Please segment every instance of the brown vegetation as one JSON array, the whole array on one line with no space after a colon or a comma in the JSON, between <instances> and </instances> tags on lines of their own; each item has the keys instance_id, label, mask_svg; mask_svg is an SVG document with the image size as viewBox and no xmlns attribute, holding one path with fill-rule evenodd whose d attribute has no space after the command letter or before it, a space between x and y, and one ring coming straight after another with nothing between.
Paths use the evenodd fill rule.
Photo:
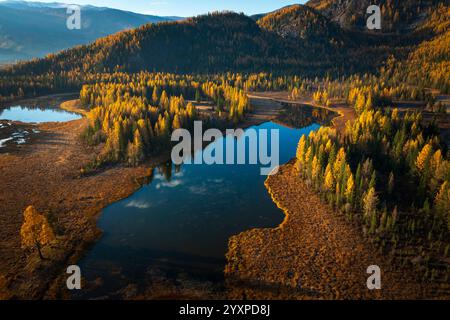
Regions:
<instances>
[{"instance_id":1,"label":"brown vegetation","mask_svg":"<svg viewBox=\"0 0 450 320\"><path fill-rule=\"evenodd\" d=\"M96 225L96 219L103 208L114 202L127 197L141 186L151 174L152 168L167 159L167 153L152 157L141 165L136 167L128 167L121 164L107 167L93 175L80 175L80 169L91 163L102 147L88 147L79 137L89 124L87 117L79 120L66 123L46 123L35 126L41 133L20 148L11 149L0 157L0 213L0 222L3 226L0 235L0 298L46 298L61 297L64 288L65 268L79 259L85 251L101 234ZM46 250L46 260L40 260L37 254L27 254L21 247L20 229L23 222L23 212L29 205L33 205L37 211L46 216L58 239L58 244ZM248 127L274 118L281 105L266 102L260 99L251 99L256 111L240 127ZM81 107L74 102L69 101L63 105L72 111Z\"/></svg>"},{"instance_id":2,"label":"brown vegetation","mask_svg":"<svg viewBox=\"0 0 450 320\"><path fill-rule=\"evenodd\" d=\"M87 246L98 238L99 232L96 227L96 219L102 208L129 195L141 185L140 181L151 173L148 165L132 168L117 166L104 171L94 176L79 177L80 168L92 160L92 156L97 150L86 147L78 137L87 125L87 119L82 119L66 123L41 124L36 128L42 132L33 141L0 157L0 206L2 230L0 234L0 285L0 292L4 297L31 298L43 297L46 292L51 296L53 291L48 291L50 281L66 272L64 267L77 260ZM59 239L58 244L50 253L46 260L41 261L36 255L28 255L22 250L20 232L23 221L22 213L29 205L33 205L38 211L46 216Z\"/></svg>"},{"instance_id":3,"label":"brown vegetation","mask_svg":"<svg viewBox=\"0 0 450 320\"><path fill-rule=\"evenodd\" d=\"M420 270L420 261L414 258L412 264L402 263L393 255L385 254L378 244L362 232L361 227L356 221L351 222L334 207L321 199L320 193L316 192L301 179L297 167L292 162L282 167L278 174L267 179L266 186L274 201L286 214L286 220L276 229L258 229L247 231L230 239L227 256L228 262L225 271L230 296L234 298L270 299L394 299L417 298L448 298L450 294L450 286L448 282L430 281L422 273L410 270ZM369 291L366 286L367 275L365 270L371 265L381 266L383 287L382 291ZM355 122L355 109L342 106L341 115L334 123L338 133L343 134L346 121ZM364 210L369 211L375 210L374 204L377 197L373 189L372 195L369 191L364 199ZM334 188L334 174L323 172L324 181L319 183L325 190ZM356 185L351 176L344 194L353 194ZM273 98L284 98L282 93L265 94Z\"/></svg>"},{"instance_id":4,"label":"brown vegetation","mask_svg":"<svg viewBox=\"0 0 450 320\"><path fill-rule=\"evenodd\" d=\"M247 231L230 239L227 256L228 262L225 271L230 297L238 299L246 298L251 299L397 299L429 298L433 297L431 287L426 283L421 283L407 269L395 268L386 256L380 254L376 247L366 240L358 230L335 212L332 207L323 203L318 195L314 194L298 177L295 166L291 163L282 167L279 173L266 181L266 185L273 199L286 215L285 221L277 229L256 229ZM370 265L379 265L382 271L382 290L371 291L367 289L366 281L369 275L365 272ZM448 290L444 292L433 292L438 298L449 298ZM248 283L254 283L253 289Z\"/></svg>"}]
</instances>

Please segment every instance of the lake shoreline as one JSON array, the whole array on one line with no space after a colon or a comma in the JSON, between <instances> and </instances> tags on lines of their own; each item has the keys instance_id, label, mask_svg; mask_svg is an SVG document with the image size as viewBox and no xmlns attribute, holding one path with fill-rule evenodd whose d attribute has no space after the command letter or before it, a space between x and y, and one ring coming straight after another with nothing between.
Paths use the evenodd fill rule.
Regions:
<instances>
[{"instance_id":1,"label":"lake shoreline","mask_svg":"<svg viewBox=\"0 0 450 320\"><path fill-rule=\"evenodd\" d=\"M282 211L285 217L283 221L276 229L252 229L230 238L225 274L229 298L234 299L276 300L355 299L379 300L390 299L448 299L448 294L421 280L407 267L395 265L390 256L381 254L378 249L362 232L359 226L352 223L326 203L303 182L295 166L295 159L281 166L278 173L267 178L265 186L273 201ZM382 271L382 290L368 290L366 284L368 276L366 269L372 265L379 265ZM345 129L345 122L354 120L354 113L343 105L337 110L340 115L332 123L335 128L340 131Z\"/></svg>"},{"instance_id":2,"label":"lake shoreline","mask_svg":"<svg viewBox=\"0 0 450 320\"><path fill-rule=\"evenodd\" d=\"M90 245L94 243L101 234L96 225L96 220L103 208L130 195L140 187L145 178L151 174L153 164L160 163L161 159L152 159L148 164L135 168L131 168L120 165L109 168L94 176L84 177L80 176L80 169L93 160L93 156L99 151L95 148L87 147L79 141L79 136L88 123L86 118L65 123L46 123L35 126L40 131L35 140L18 150L13 150L0 156L0 170L4 190L22 190L18 192L1 193L0 210L3 214L1 220L3 226L1 240L1 256L5 258L0 264L0 297L5 298L56 298L60 294L57 289L58 277L65 277L65 266L76 263ZM53 248L43 252L48 260L41 261L35 254L27 255L21 250L19 232L22 221L23 210L30 205L34 205L40 213L44 213L50 217L58 235L58 244Z\"/></svg>"},{"instance_id":3,"label":"lake shoreline","mask_svg":"<svg viewBox=\"0 0 450 320\"><path fill-rule=\"evenodd\" d=\"M0 210L3 214L0 221L5 226L0 237L0 255L5 258L0 263L0 299L22 298L29 299L45 298L43 299L69 298L69 291L65 290L66 270L67 266L77 263L102 234L97 225L97 221L103 209L113 203L128 197L138 190L151 174L154 168L168 159L169 153L147 160L144 164L132 168L117 164L91 176L81 176L80 169L92 161L96 154L100 151L98 147L89 147L80 141L79 137L88 124L88 120L84 118L78 120L62 123L43 123L35 126L40 132L39 136L24 148L0 155L0 172L5 190L23 190L23 192L8 192L0 194ZM34 205L38 211L50 217L58 235L58 244L44 251L44 255L49 258L41 261L36 254L26 254L20 247L20 230L23 212L28 205ZM238 127L245 128L268 121L276 116L282 105L253 101L256 110ZM80 113L81 108L77 102L63 100L63 109Z\"/></svg>"},{"instance_id":4,"label":"lake shoreline","mask_svg":"<svg viewBox=\"0 0 450 320\"><path fill-rule=\"evenodd\" d=\"M313 299L374 299L378 300L389 299L440 299L449 297L435 295L430 283L423 283L407 268L395 266L388 256L383 255L362 233L359 228L322 201L319 196L310 190L299 177L293 160L280 168L279 174L268 177L265 183L267 189L273 200L286 216L280 227L272 229L252 229L230 238L227 256L228 263L225 270L229 298L234 299L246 298L251 300L280 299L308 300ZM369 265L379 265L382 271L382 290L367 290L366 283L368 276L366 270Z\"/></svg>"},{"instance_id":5,"label":"lake shoreline","mask_svg":"<svg viewBox=\"0 0 450 320\"><path fill-rule=\"evenodd\" d=\"M5 299L18 298L70 299L70 293L64 289L67 276L65 270L68 265L75 264L83 257L102 235L102 231L98 229L97 222L104 208L115 202L127 198L141 188L156 166L168 159L168 154L150 159L143 165L133 168L122 165L111 166L91 176L80 176L79 169L91 161L93 156L99 151L97 147L87 147L78 137L87 125L87 118L64 123L44 123L36 126L41 132L37 140L22 150L5 155L0 156L0 173L7 182L4 187L13 190L26 186L26 191L20 194L10 193L1 197L0 210L6 213L1 222L9 227L7 232L1 238L1 255L7 258L0 265L0 297ZM229 285L225 294L231 298L239 298L244 291L247 298L277 298L281 297L313 299L327 297L342 298L342 292L336 295L334 291L325 295L314 289L292 289L292 281L298 276L286 277L283 264L267 265L271 260L269 256L259 255L264 258L264 263L254 256L255 261L261 261L262 273L270 270L272 274L267 278L259 273L258 264L252 264L250 282L257 281L262 288L271 288L267 290L252 290L243 276L244 271L229 263L225 268L225 274ZM230 238L228 257L229 261L235 259L238 265L245 265L249 262L241 255L248 249L259 247L251 241L260 237L260 232L268 239L282 230L291 228L291 220L289 204L285 194L284 186L280 179L292 178L291 163L282 166L279 174L268 178L265 184L274 202L286 215L282 224L274 229L250 230ZM41 212L51 216L60 233L58 247L43 252L52 259L42 261L35 255L26 255L20 248L19 230L22 220L22 211L29 205L33 205ZM282 107L275 98L267 99L252 95L252 103L255 107L254 111L239 127L243 129L275 119ZM72 100L62 103L62 109L83 114L78 102ZM272 255L287 256L280 248L282 241L271 243ZM341 117L334 119L342 129L346 117L334 107ZM235 284L231 279L244 280L244 287ZM366 239L358 239L357 244L364 243ZM290 103L303 104L299 100ZM383 298L378 295L368 298ZM23 170L16 169L23 166Z\"/></svg>"}]
</instances>

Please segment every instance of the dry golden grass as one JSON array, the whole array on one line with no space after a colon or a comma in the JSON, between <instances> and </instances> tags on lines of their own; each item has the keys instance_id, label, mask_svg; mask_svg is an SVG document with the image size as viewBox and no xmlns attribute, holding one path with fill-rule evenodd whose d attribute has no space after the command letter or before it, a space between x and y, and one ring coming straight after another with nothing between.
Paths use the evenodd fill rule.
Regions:
<instances>
[{"instance_id":1,"label":"dry golden grass","mask_svg":"<svg viewBox=\"0 0 450 320\"><path fill-rule=\"evenodd\" d=\"M230 298L239 299L245 298L252 299L405 299L428 298L446 298L442 296L436 296L431 287L415 279L415 275L410 273L410 269L394 266L388 257L380 254L377 248L367 241L358 227L354 226L343 216L337 213L327 205L300 180L294 165L290 163L282 167L277 175L271 176L266 180L266 186L274 201L284 212L286 220L277 229L256 229L247 231L230 239L227 256L228 262L225 271ZM366 269L371 265L379 265L382 271L382 290L369 291L366 284L368 276Z\"/></svg>"}]
</instances>

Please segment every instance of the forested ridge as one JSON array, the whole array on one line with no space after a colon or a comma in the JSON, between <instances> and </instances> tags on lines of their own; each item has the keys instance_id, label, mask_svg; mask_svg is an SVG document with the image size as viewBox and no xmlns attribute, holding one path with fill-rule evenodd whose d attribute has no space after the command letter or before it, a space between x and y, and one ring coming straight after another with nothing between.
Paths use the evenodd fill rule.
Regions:
<instances>
[{"instance_id":1,"label":"forested ridge","mask_svg":"<svg viewBox=\"0 0 450 320\"><path fill-rule=\"evenodd\" d=\"M145 69L149 71L190 72L215 72L233 70L246 71L281 68L286 72L303 67L321 65L328 69L334 69L325 63L329 59L342 64L345 60L337 61L336 55L345 53L336 50L328 51L334 47L344 47L348 50L362 45L368 48L390 43L381 37L368 41L362 37L355 39L355 34L350 34L320 12L306 6L294 5L265 16L257 22L248 17L229 12L209 14L188 19L184 21L149 25L100 39L90 45L81 46L35 61L18 65L13 69L15 74L57 72L74 70L83 71L111 71L117 68L127 71L135 71ZM285 41L286 36L294 33L303 41ZM429 8L426 17L435 12ZM423 16L424 12L420 11L413 14Z\"/></svg>"},{"instance_id":2,"label":"forested ridge","mask_svg":"<svg viewBox=\"0 0 450 320\"><path fill-rule=\"evenodd\" d=\"M79 89L83 83L88 83L100 73L151 71L149 72L193 73L213 74L220 72L271 72L277 74L297 74L308 77L329 75L335 78L368 72L376 74L389 71L389 77L399 82L417 83L423 78L425 85L448 93L448 37L449 7L441 3L412 12L420 21L413 29L395 34L377 34L345 29L324 15L323 11L298 5L285 8L265 16L256 22L247 16L230 12L214 13L181 21L147 25L100 39L89 45L80 46L54 54L49 55L45 58L17 64L0 71L0 100L18 96L28 96Z\"/></svg>"},{"instance_id":3,"label":"forested ridge","mask_svg":"<svg viewBox=\"0 0 450 320\"><path fill-rule=\"evenodd\" d=\"M366 24L366 9L371 5L376 5L380 7L383 20L383 27L381 32L388 33L411 30L415 24L420 24L428 14L434 10L439 1L429 0L342 0L338 1L332 0L309 0L306 5L317 10L337 23L344 28L349 29L355 28L361 30L365 28Z\"/></svg>"}]
</instances>

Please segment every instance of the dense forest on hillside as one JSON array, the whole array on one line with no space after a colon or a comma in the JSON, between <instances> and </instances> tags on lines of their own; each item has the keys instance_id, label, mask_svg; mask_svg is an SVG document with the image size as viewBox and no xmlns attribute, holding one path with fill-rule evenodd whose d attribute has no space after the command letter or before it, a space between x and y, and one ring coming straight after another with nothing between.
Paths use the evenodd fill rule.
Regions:
<instances>
[{"instance_id":1,"label":"dense forest on hillside","mask_svg":"<svg viewBox=\"0 0 450 320\"><path fill-rule=\"evenodd\" d=\"M366 72L382 74L397 85L404 82L438 89L448 93L449 50L448 29L450 10L448 6L440 4L418 13L423 19L411 31L397 34L379 35L343 29L316 10L297 5L266 15L257 22L248 17L230 12L205 15L182 21L149 25L100 39L90 45L81 46L55 54L50 55L46 58L18 64L0 71L0 100L18 96L29 96L71 90L80 90L83 83L95 82L99 73L154 71L183 73L252 72L264 71L280 75L299 74L304 77L329 76L336 78Z\"/></svg>"},{"instance_id":2,"label":"dense forest on hillside","mask_svg":"<svg viewBox=\"0 0 450 320\"><path fill-rule=\"evenodd\" d=\"M343 0L339 1L329 0L309 0L306 5L316 9L346 29L358 28L359 29L364 29L366 25L366 9L371 5L376 5L380 7L383 20L383 27L381 32L386 33L398 32L410 29L412 24L420 24L425 15L433 11L438 1L430 0Z\"/></svg>"},{"instance_id":3,"label":"dense forest on hillside","mask_svg":"<svg viewBox=\"0 0 450 320\"><path fill-rule=\"evenodd\" d=\"M315 10L305 6L295 5L284 8L261 18L257 22L262 28L275 33L284 38L296 40L301 39L304 44L306 40L309 45L316 45L321 44L329 51L333 46L340 47L350 43L350 40L340 27Z\"/></svg>"}]
</instances>

